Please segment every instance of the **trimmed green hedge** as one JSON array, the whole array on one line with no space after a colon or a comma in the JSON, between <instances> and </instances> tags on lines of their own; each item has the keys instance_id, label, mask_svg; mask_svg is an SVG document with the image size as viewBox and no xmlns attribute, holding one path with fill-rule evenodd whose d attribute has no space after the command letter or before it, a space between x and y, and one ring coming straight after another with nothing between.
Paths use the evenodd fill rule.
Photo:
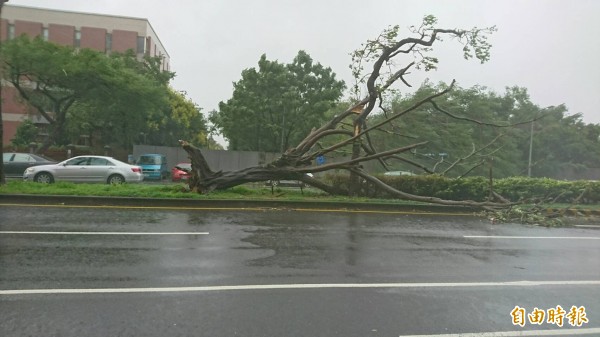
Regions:
<instances>
[{"instance_id":1,"label":"trimmed green hedge","mask_svg":"<svg viewBox=\"0 0 600 337\"><path fill-rule=\"evenodd\" d=\"M510 201L533 200L540 200L545 202L572 203L585 192L578 202L584 204L593 204L600 203L600 181L567 181L544 178L510 177L512 178L494 179L493 184L493 190ZM437 175L423 175L421 176L378 176L376 177L394 188L407 193L423 196L430 196L452 200L464 200L485 201L490 194L489 179L482 177L473 177L458 179L448 178ZM379 190L372 184L363 181L361 187L362 195L375 198L394 198L389 193ZM349 175L343 174L328 174L326 179L330 184L348 189L349 185Z\"/></svg>"}]
</instances>

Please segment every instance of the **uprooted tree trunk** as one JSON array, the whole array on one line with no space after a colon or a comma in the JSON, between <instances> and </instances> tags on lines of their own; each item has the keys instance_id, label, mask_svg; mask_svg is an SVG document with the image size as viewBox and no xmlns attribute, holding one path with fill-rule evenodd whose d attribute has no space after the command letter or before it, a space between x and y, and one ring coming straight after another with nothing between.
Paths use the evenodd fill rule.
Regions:
<instances>
[{"instance_id":1,"label":"uprooted tree trunk","mask_svg":"<svg viewBox=\"0 0 600 337\"><path fill-rule=\"evenodd\" d=\"M290 179L297 180L332 194L353 194L338 186L332 186L307 174L335 170L347 170L357 185L359 181L366 181L396 197L404 199L446 205L465 206L489 209L509 207L510 203L504 200L482 202L445 200L428 196L419 196L406 193L391 187L367 172L361 167L364 162L376 160L384 163L385 159L396 158L401 154L427 144L427 142L415 143L404 147L385 150L376 150L370 140L370 133L425 105L430 105L433 110L453 118L467 120L482 125L508 126L488 123L456 116L436 105L435 99L448 93L454 87L454 82L447 88L425 98L406 109L392 114L386 114L386 119L374 125L366 125L367 117L377 107L383 107L383 93L399 80L409 86L404 77L412 67L431 69L436 67L437 59L425 56L431 46L443 35L460 40L466 59L474 56L482 62L488 60L490 45L486 43L485 35L495 29L453 30L433 28L436 18L426 17L421 27L411 29L416 36L397 40L398 27L393 27L385 31L375 40L367 42L363 47L354 53L352 69L358 84L362 83L366 88L366 95L352 106L336 115L321 127L313 129L297 146L288 149L276 160L268 164L230 172L214 171L210 168L200 150L187 142L180 141L182 146L188 153L192 163L192 177L189 182L190 189L200 193L208 193L214 190L225 189L249 182ZM322 165L314 165L316 158L333 152L344 147L352 147L353 151L351 158L344 161ZM412 61L404 68L394 69L396 58L408 53L421 61ZM326 147L322 147L320 141L331 136L344 136L343 140ZM372 69L370 73L362 75L363 68L372 62ZM352 129L344 128L350 121L353 125Z\"/></svg>"}]
</instances>

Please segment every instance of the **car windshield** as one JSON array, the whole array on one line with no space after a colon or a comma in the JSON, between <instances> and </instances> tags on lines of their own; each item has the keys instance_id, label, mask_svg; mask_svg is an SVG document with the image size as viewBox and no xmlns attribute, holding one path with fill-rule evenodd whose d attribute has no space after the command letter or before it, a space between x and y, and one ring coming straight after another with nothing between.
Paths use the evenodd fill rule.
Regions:
<instances>
[{"instance_id":1,"label":"car windshield","mask_svg":"<svg viewBox=\"0 0 600 337\"><path fill-rule=\"evenodd\" d=\"M178 169L187 170L187 171L191 170L191 164L189 163L181 163L176 166Z\"/></svg>"},{"instance_id":2,"label":"car windshield","mask_svg":"<svg viewBox=\"0 0 600 337\"><path fill-rule=\"evenodd\" d=\"M145 165L160 165L161 163L161 157L155 156L141 156L138 162L138 164Z\"/></svg>"}]
</instances>

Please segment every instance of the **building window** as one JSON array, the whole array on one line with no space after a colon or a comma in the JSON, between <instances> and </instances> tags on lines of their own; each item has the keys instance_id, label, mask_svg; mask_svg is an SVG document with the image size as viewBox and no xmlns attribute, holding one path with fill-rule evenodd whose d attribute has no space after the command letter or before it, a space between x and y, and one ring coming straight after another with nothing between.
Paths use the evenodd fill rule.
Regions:
<instances>
[{"instance_id":1,"label":"building window","mask_svg":"<svg viewBox=\"0 0 600 337\"><path fill-rule=\"evenodd\" d=\"M8 27L8 39L14 39L15 37L15 28L14 24L9 24Z\"/></svg>"},{"instance_id":2,"label":"building window","mask_svg":"<svg viewBox=\"0 0 600 337\"><path fill-rule=\"evenodd\" d=\"M145 41L145 37L141 36L138 36L137 39L137 54L142 54L144 53Z\"/></svg>"},{"instance_id":3,"label":"building window","mask_svg":"<svg viewBox=\"0 0 600 337\"><path fill-rule=\"evenodd\" d=\"M75 30L74 37L74 46L75 48L79 48L81 44L81 31L77 30Z\"/></svg>"},{"instance_id":4,"label":"building window","mask_svg":"<svg viewBox=\"0 0 600 337\"><path fill-rule=\"evenodd\" d=\"M105 48L106 46L106 52L108 52L112 51L112 34L108 33L106 35L106 43Z\"/></svg>"},{"instance_id":5,"label":"building window","mask_svg":"<svg viewBox=\"0 0 600 337\"><path fill-rule=\"evenodd\" d=\"M47 29L47 27L43 27L42 32L42 37L44 41L48 41L49 37L48 27Z\"/></svg>"}]
</instances>

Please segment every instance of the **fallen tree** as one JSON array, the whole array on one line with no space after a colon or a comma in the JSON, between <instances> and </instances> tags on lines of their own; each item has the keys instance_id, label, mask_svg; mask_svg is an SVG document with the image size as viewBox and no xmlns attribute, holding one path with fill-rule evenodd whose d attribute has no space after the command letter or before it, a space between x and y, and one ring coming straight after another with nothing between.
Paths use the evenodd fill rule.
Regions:
<instances>
[{"instance_id":1,"label":"fallen tree","mask_svg":"<svg viewBox=\"0 0 600 337\"><path fill-rule=\"evenodd\" d=\"M463 30L435 28L436 22L434 16L427 16L419 27L410 27L411 36L399 39L399 26L389 27L375 39L368 41L359 49L352 54L352 69L356 82L354 93L360 99L318 128L313 128L310 133L294 147L288 148L279 158L268 164L230 172L212 171L200 149L185 141L180 141L181 145L187 152L192 162L192 177L189 182L190 189L199 193L209 193L214 190L226 189L243 183L290 179L297 180L332 194L357 195L361 182L368 182L392 195L404 199L446 205L476 207L484 209L494 209L508 207L513 204L492 193L489 201L446 200L434 197L409 194L389 186L365 170L361 164L370 161L378 161L386 167L386 160L391 158L402 159L410 164L410 160L398 156L428 143L420 142L397 148L381 150L375 148L370 140L370 134L421 107L427 105L437 113L478 124L505 127L510 125L499 125L455 115L438 105L435 99L449 93L455 85L454 81L446 88L430 95L401 111L387 112L384 107L385 93L399 83L410 86L405 77L412 68L427 70L435 69L439 60L429 55L432 46L444 37L456 40L461 46L465 59L475 58L483 63L489 60L491 46L487 41L487 37L495 28ZM328 184L308 174L323 172L331 170L345 170L351 174L350 190ZM342 148L351 148L352 156L338 162L321 165L315 164L317 158L333 153ZM367 125L367 118L377 107L385 112L386 119L371 126ZM412 61L402 67L396 65L403 55L412 57ZM472 155L480 152L489 145L478 148L474 147ZM332 144L323 145L324 140L336 139ZM433 171L422 167L425 172ZM365 74L365 68L371 69Z\"/></svg>"}]
</instances>

